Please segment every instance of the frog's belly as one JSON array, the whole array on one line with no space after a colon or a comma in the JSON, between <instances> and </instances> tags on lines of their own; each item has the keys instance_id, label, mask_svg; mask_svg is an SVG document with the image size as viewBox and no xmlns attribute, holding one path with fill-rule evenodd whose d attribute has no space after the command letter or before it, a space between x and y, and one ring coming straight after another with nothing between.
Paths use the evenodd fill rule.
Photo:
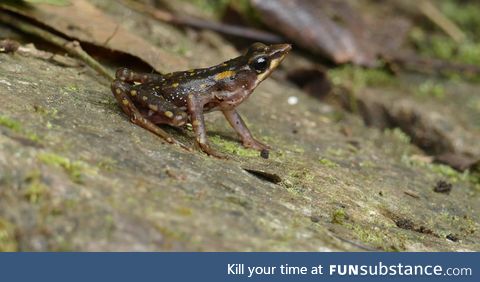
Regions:
<instances>
[{"instance_id":1,"label":"frog's belly","mask_svg":"<svg viewBox=\"0 0 480 282\"><path fill-rule=\"evenodd\" d=\"M221 101L213 101L215 102L210 102L204 105L204 107L203 111L205 112L209 112L221 110L220 104L221 106Z\"/></svg>"},{"instance_id":2,"label":"frog's belly","mask_svg":"<svg viewBox=\"0 0 480 282\"><path fill-rule=\"evenodd\" d=\"M214 93L214 97L218 98L214 102L210 103L210 102L205 105L209 107L209 111L220 110L230 110L234 109L238 106L250 96L252 92L251 90L240 89L240 90L233 92L220 92Z\"/></svg>"}]
</instances>

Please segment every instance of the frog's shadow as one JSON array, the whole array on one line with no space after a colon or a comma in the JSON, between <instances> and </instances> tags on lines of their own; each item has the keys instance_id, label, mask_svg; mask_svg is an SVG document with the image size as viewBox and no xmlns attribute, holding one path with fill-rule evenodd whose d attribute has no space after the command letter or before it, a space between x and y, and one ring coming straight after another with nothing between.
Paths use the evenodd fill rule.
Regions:
<instances>
[{"instance_id":1,"label":"frog's shadow","mask_svg":"<svg viewBox=\"0 0 480 282\"><path fill-rule=\"evenodd\" d=\"M188 129L184 127L177 127L166 125L161 125L161 129L162 128L169 132L173 137L181 139L186 141L189 140L195 140L195 137L193 131ZM241 143L239 138L230 133L223 131L208 131L207 133L207 137L218 137L225 140L232 142L238 143L240 144Z\"/></svg>"},{"instance_id":2,"label":"frog's shadow","mask_svg":"<svg viewBox=\"0 0 480 282\"><path fill-rule=\"evenodd\" d=\"M233 137L231 133L229 133L222 131L209 131L209 136L214 136L219 137L228 141L234 142L236 143L240 143L240 139L238 137L234 136Z\"/></svg>"}]
</instances>

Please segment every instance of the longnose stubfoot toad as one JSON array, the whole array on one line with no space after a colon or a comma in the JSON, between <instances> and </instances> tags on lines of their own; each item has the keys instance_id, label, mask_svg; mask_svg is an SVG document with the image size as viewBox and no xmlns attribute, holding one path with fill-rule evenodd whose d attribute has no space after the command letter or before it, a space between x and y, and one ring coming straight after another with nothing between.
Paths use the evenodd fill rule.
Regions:
<instances>
[{"instance_id":1,"label":"longnose stubfoot toad","mask_svg":"<svg viewBox=\"0 0 480 282\"><path fill-rule=\"evenodd\" d=\"M261 43L255 43L250 46L245 54L213 67L162 74L137 73L125 68L117 70L115 79L111 85L112 91L121 108L130 118L132 122L150 131L171 143L179 143L172 137L156 125L165 124L176 127L181 127L188 123L192 125L198 146L207 154L221 157L222 155L212 150L208 143L203 113L214 111L221 111L229 123L239 135L245 147L263 151L268 150L269 146L254 139L252 135L235 108L251 95L255 88L273 72L291 49L291 45L287 44L265 45Z\"/></svg>"}]
</instances>

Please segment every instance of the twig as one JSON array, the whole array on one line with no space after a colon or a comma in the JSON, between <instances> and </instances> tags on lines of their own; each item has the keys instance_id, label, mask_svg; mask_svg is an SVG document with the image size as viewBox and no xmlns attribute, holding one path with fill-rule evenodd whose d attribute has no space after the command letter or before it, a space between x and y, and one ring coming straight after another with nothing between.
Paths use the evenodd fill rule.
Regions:
<instances>
[{"instance_id":1,"label":"twig","mask_svg":"<svg viewBox=\"0 0 480 282\"><path fill-rule=\"evenodd\" d=\"M229 35L270 43L276 43L285 42L284 38L275 34L256 29L220 23L213 21L191 17L187 17L179 15L175 15L167 11L153 8L146 8L145 5L129 0L123 0L122 3L126 6L139 12L147 14L153 17L154 19L172 24L182 26L188 26L193 28L210 30Z\"/></svg>"},{"instance_id":2,"label":"twig","mask_svg":"<svg viewBox=\"0 0 480 282\"><path fill-rule=\"evenodd\" d=\"M10 15L6 13L0 13L0 22L1 22L23 32L40 38L54 45L63 49L69 54L78 58L93 69L99 73L104 77L109 80L113 80L114 79L113 75L81 48L79 41L70 41L63 38L38 27L24 21L19 18Z\"/></svg>"},{"instance_id":3,"label":"twig","mask_svg":"<svg viewBox=\"0 0 480 282\"><path fill-rule=\"evenodd\" d=\"M459 27L438 10L438 8L432 4L430 0L422 0L420 4L419 8L422 13L435 24L437 25L448 35L457 43L461 43L465 40L466 36Z\"/></svg>"},{"instance_id":4,"label":"twig","mask_svg":"<svg viewBox=\"0 0 480 282\"><path fill-rule=\"evenodd\" d=\"M118 31L120 27L120 26L121 25L117 24L114 31L106 40L103 45L103 46L107 46L110 41L114 38Z\"/></svg>"}]
</instances>

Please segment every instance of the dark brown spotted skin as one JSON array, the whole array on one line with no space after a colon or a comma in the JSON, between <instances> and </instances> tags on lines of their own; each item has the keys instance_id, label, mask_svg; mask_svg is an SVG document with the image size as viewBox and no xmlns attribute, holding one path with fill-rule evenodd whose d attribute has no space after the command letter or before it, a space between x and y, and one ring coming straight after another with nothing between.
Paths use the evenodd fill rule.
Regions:
<instances>
[{"instance_id":1,"label":"dark brown spotted skin","mask_svg":"<svg viewBox=\"0 0 480 282\"><path fill-rule=\"evenodd\" d=\"M267 46L261 43L254 43L245 54L215 66L208 68L196 69L165 74L153 74L137 73L125 68L119 69L116 73L116 78L111 84L112 91L124 112L131 117L135 114L140 114L144 119L137 119L137 124L151 131L151 126L145 123L166 124L173 126L181 126L191 122L196 135L196 140L201 149L210 155L219 155L209 147L206 135L203 113L216 110L222 111L228 121L242 139L244 146L264 151L270 147L254 139L235 108L247 98L258 85L262 81L268 77L284 58L291 48L289 44L280 44Z\"/></svg>"}]
</instances>

